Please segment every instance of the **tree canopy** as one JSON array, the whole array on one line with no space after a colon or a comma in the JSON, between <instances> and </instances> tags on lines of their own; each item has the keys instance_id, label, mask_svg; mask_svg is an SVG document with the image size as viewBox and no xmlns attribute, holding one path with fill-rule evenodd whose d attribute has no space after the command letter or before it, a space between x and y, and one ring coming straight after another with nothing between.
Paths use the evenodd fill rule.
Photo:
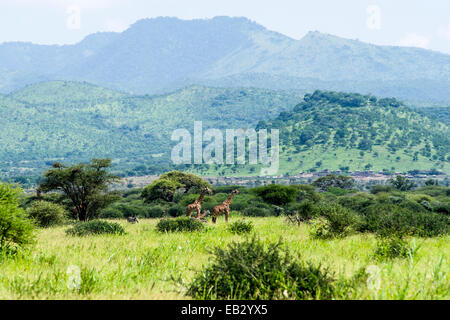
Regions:
<instances>
[{"instance_id":1,"label":"tree canopy","mask_svg":"<svg viewBox=\"0 0 450 320\"><path fill-rule=\"evenodd\" d=\"M111 166L111 159L93 159L89 164L81 163L76 165L68 166L58 163L54 163L51 169L47 170L44 174L44 178L39 187L43 192L58 191L63 193L73 203L73 218L83 221L89 220L98 216L100 210L107 206L118 198L117 194L113 192L108 192L108 186L119 179L107 171Z\"/></svg>"}]
</instances>

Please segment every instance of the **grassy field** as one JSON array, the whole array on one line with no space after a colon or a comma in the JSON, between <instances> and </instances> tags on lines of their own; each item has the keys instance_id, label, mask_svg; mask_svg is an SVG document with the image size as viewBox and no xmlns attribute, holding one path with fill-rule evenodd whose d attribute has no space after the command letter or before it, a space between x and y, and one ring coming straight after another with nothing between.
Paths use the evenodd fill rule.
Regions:
<instances>
[{"instance_id":1,"label":"grassy field","mask_svg":"<svg viewBox=\"0 0 450 320\"><path fill-rule=\"evenodd\" d=\"M134 225L121 221L128 234L121 236L92 236L80 238L66 235L65 231L69 226L39 229L37 242L27 250L13 257L0 257L0 299L189 299L184 293L187 285L197 271L210 261L209 250L216 246L224 246L229 242L242 240L243 236L233 235L221 219L217 225L208 224L206 231L195 233L181 233L161 234L154 229L158 220L148 219ZM448 255L450 251L450 236L426 239L416 238L411 239L419 247L414 258L398 259L381 262L373 257L377 239L372 235L359 235L333 240L316 240L309 237L309 225L294 226L287 223L284 218L247 218L253 221L257 236L267 241L283 240L297 256L330 269L336 275L349 277L361 267L379 269L379 289L364 285L353 298L358 299L450 299L450 263ZM81 269L81 285L77 291L68 288L70 266ZM238 219L232 216L231 221Z\"/></svg>"}]
</instances>

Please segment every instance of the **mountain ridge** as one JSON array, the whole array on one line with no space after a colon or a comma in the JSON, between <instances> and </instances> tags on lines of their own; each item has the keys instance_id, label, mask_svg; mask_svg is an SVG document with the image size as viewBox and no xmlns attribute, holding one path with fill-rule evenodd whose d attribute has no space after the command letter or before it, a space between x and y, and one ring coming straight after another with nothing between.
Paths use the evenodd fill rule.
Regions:
<instances>
[{"instance_id":1,"label":"mountain ridge","mask_svg":"<svg viewBox=\"0 0 450 320\"><path fill-rule=\"evenodd\" d=\"M224 16L207 19L183 20L171 17L164 17L139 20L121 33L107 32L95 33L87 36L81 41L72 45L38 45L27 43L0 43L0 92L7 93L38 81L62 80L71 81L86 81L100 86L135 94L166 93L190 84L221 83L221 79L236 78L235 87L243 86L248 81L240 80L244 75L262 88L279 89L273 79L277 78L284 82L290 82L292 88L303 90L310 89L307 79L312 79L317 83L323 82L321 89L326 89L381 94L382 88L389 88L388 81L395 81L396 85L392 91L394 96L404 99L402 92L414 90L413 81L435 81L450 82L450 55L425 49L393 46L381 46L314 31L297 40L266 28L244 17L234 18ZM443 101L450 102L450 96L433 90L430 94L417 93L415 100L436 102Z\"/></svg>"}]
</instances>

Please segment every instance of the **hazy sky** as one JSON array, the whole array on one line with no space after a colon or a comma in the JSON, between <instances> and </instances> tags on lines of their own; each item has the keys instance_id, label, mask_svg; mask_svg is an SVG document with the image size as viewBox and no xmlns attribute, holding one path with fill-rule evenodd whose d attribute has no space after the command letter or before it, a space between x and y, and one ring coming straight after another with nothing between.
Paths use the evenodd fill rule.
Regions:
<instances>
[{"instance_id":1,"label":"hazy sky","mask_svg":"<svg viewBox=\"0 0 450 320\"><path fill-rule=\"evenodd\" d=\"M278 0L274 1L262 0L40 0L0 0L0 42L11 41L29 41L42 44L64 44L78 42L87 35L99 31L122 31L137 20L143 18L163 16L174 16L182 19L207 18L219 15L236 16L244 16L270 29L300 40L311 29L340 36L378 44L416 46L450 53L450 0L442 0Z\"/></svg>"}]
</instances>

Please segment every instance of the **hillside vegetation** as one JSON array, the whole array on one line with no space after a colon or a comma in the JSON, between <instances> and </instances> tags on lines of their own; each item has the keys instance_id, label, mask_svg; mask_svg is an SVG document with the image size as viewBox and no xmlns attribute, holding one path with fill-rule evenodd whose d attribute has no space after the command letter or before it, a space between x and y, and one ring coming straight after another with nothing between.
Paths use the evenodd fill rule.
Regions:
<instances>
[{"instance_id":1,"label":"hillside vegetation","mask_svg":"<svg viewBox=\"0 0 450 320\"><path fill-rule=\"evenodd\" d=\"M282 146L283 169L293 168L314 170L322 168L348 170L399 170L407 171L413 168L429 168L434 167L448 171L450 158L449 153L450 143L448 126L436 120L432 120L413 111L395 99L378 99L373 96L332 92L317 91L312 94L307 94L302 102L290 112L282 112L275 120L259 122L258 128L280 128L280 142Z\"/></svg>"},{"instance_id":2,"label":"hillside vegetation","mask_svg":"<svg viewBox=\"0 0 450 320\"><path fill-rule=\"evenodd\" d=\"M204 128L213 127L222 129L255 127L258 121L270 117L275 117L282 111L291 109L303 96L303 92L242 88L216 88L193 86L166 95L152 96L131 96L85 83L58 81L35 84L9 95L0 96L0 125L2 132L0 139L0 167L4 172L12 170L14 175L29 175L35 168L42 168L50 162L57 160L72 162L89 159L93 157L109 157L113 159L118 169L124 171L143 164L159 164L168 167L171 143L170 136L174 129L185 128L192 132L194 121L203 121Z\"/></svg>"}]
</instances>

